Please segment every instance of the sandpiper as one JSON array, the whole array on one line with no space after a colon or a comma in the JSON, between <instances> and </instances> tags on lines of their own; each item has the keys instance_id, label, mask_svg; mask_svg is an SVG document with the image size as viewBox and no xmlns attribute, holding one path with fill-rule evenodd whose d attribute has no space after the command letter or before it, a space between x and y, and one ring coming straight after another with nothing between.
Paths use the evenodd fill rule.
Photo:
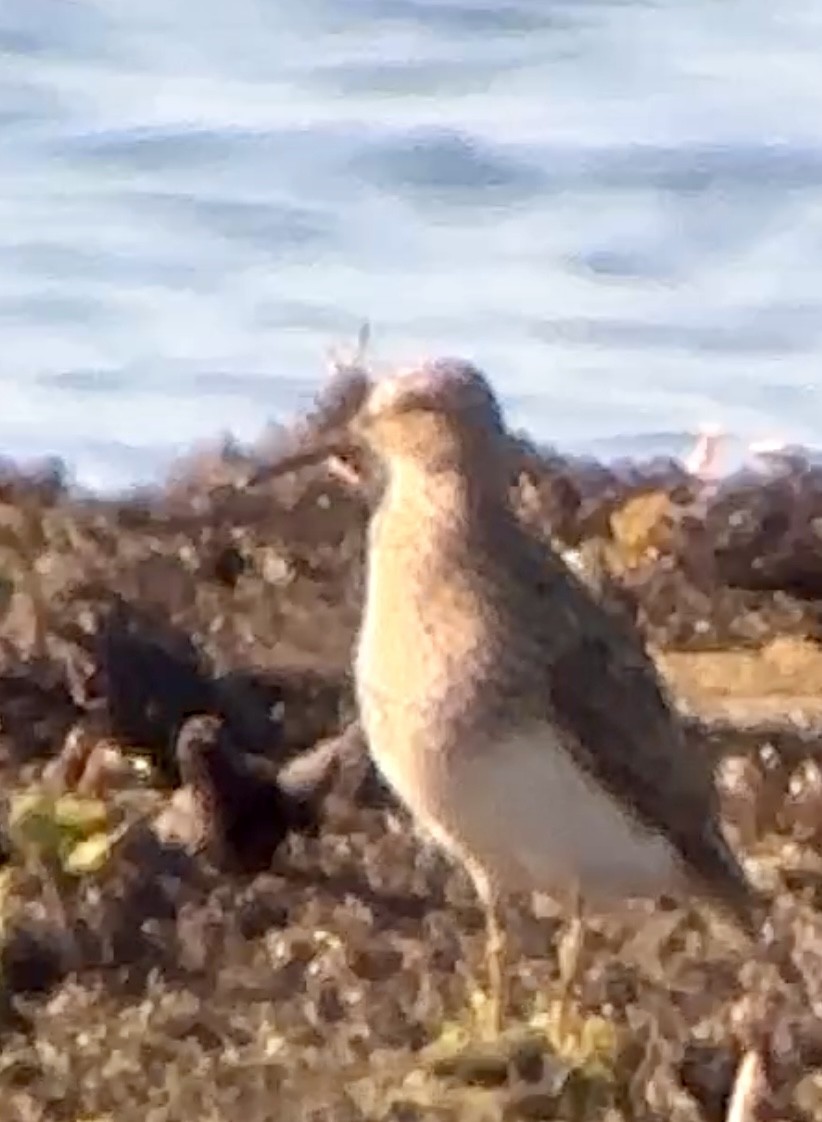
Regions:
<instances>
[{"instance_id":1,"label":"sandpiper","mask_svg":"<svg viewBox=\"0 0 822 1122\"><path fill-rule=\"evenodd\" d=\"M386 468L385 486L369 529L366 601L356 652L355 679L362 724L374 759L386 779L427 832L466 867L486 908L492 1018L498 1026L503 1004L503 948L498 903L508 890L540 891L599 899L653 896L697 889L719 902L751 935L758 929L760 902L722 832L710 764L685 745L682 727L638 634L626 620L608 611L554 550L533 538L517 518L510 498L517 448L486 378L462 360L441 359L375 384L345 431L316 442L314 456L345 451L347 443L364 441Z\"/></svg>"}]
</instances>

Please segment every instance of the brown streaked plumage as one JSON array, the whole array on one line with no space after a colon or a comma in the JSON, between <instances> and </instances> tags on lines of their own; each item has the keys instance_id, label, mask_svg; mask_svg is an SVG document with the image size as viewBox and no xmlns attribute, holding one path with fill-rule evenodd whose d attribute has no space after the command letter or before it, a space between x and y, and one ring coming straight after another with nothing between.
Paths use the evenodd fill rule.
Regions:
<instances>
[{"instance_id":1,"label":"brown streaked plumage","mask_svg":"<svg viewBox=\"0 0 822 1122\"><path fill-rule=\"evenodd\" d=\"M502 891L516 888L549 891L576 887L586 896L656 895L696 886L724 905L748 933L758 929L759 901L721 831L710 764L685 746L682 728L638 635L624 619L608 612L555 552L529 535L509 503L514 450L493 392L479 370L460 360L439 360L375 386L349 427L350 434L366 443L387 467L387 483L370 526L366 601L356 657L356 682L362 722L373 757L391 785L429 832L468 867L489 910L493 953L499 949L493 902ZM501 988L500 962L492 963L495 989Z\"/></svg>"}]
</instances>

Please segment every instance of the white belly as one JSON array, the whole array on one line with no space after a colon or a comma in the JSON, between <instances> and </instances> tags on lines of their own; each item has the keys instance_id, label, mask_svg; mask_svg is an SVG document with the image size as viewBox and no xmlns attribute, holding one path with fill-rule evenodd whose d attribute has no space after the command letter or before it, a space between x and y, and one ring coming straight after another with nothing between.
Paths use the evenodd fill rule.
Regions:
<instances>
[{"instance_id":1,"label":"white belly","mask_svg":"<svg viewBox=\"0 0 822 1122\"><path fill-rule=\"evenodd\" d=\"M374 758L388 781L428 831L463 861L478 863L502 888L551 892L577 885L587 897L653 896L675 889L681 883L682 868L671 845L660 835L641 829L595 782L587 777L542 727L532 735L523 734L495 744L468 744L446 762L430 749L409 753L392 751L390 744L372 743Z\"/></svg>"}]
</instances>

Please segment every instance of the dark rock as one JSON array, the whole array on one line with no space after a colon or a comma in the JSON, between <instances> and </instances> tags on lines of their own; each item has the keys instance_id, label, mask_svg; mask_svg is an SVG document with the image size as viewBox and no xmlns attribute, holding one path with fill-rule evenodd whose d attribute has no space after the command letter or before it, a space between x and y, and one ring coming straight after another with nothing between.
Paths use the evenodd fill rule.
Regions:
<instances>
[{"instance_id":1,"label":"dark rock","mask_svg":"<svg viewBox=\"0 0 822 1122\"><path fill-rule=\"evenodd\" d=\"M46 993L64 977L70 967L70 962L65 944L56 931L44 925L21 924L12 928L5 936L0 953L0 974L3 986L8 992L26 995Z\"/></svg>"},{"instance_id":2,"label":"dark rock","mask_svg":"<svg viewBox=\"0 0 822 1122\"><path fill-rule=\"evenodd\" d=\"M240 578L247 568L247 560L239 550L233 545L226 545L217 552L211 563L211 572L214 579L228 588L235 588Z\"/></svg>"},{"instance_id":3,"label":"dark rock","mask_svg":"<svg viewBox=\"0 0 822 1122\"><path fill-rule=\"evenodd\" d=\"M315 832L318 827L316 810L309 799L287 793L279 783L278 770L270 761L242 753L225 725L213 716L200 715L188 719L178 735L177 754L182 781L193 794L193 807L201 844L220 867L248 873L262 871L270 866L274 854L289 832Z\"/></svg>"},{"instance_id":4,"label":"dark rock","mask_svg":"<svg viewBox=\"0 0 822 1122\"><path fill-rule=\"evenodd\" d=\"M737 1049L694 1043L688 1045L679 1067L679 1077L683 1085L700 1105L708 1122L721 1122L726 1118L727 1107L740 1057Z\"/></svg>"},{"instance_id":5,"label":"dark rock","mask_svg":"<svg viewBox=\"0 0 822 1122\"><path fill-rule=\"evenodd\" d=\"M338 735L353 711L349 667L362 596L362 560L368 501L320 465L251 491L241 485L261 459L226 448L220 463L172 486L114 500L89 499L0 471L5 500L50 517L41 545L45 644L38 658L7 626L0 644L0 721L7 791L40 777L39 759L57 754L78 721L154 757L174 780L179 733L205 713L216 723L184 762L186 784L166 801L188 832L182 844L163 844L153 819L160 792L109 791L114 822L147 812L150 822L130 827L103 871L56 886L44 870L16 869L8 884L6 1005L24 1008L37 1046L14 1038L2 1005L3 1057L0 1092L9 1120L58 1113L54 1088L75 1087L70 1117L142 1119L148 1110L171 1120L210 1117L347 1118L344 1094L354 1077L366 1117L413 1116L419 1069L418 1049L461 1016L482 972L483 917L467 877L423 850L373 769L355 722ZM657 647L760 646L777 634L820 634L818 531L819 467L796 458L772 474L738 476L706 489L674 463L604 465L551 454L534 456L521 507L535 533L604 557L601 591L632 611ZM780 872L779 920L805 978L803 986L768 977L748 986L740 950L676 911L678 938L663 941L651 969L619 971L626 944L617 920L596 920L602 940L578 992L592 1008L609 1001L620 1028L640 1044L634 1061L617 1070L621 1116L693 1119L698 1108L679 1091L683 1082L703 1105L706 1117L720 1116L725 1103L739 1036L737 998L774 990L809 1021L820 1004L819 872L798 864ZM817 848L818 777L798 767L819 753L820 731L787 721L741 728L735 715L698 732L718 759L731 747L746 766L769 741L785 765L741 788L740 813L766 796L768 814L753 806L754 834L774 817L809 862ZM572 1113L542 1081L546 1056L521 1063L505 1057L505 1085L481 1090L429 1082L419 1117L464 1118L479 1094L494 1117ZM541 926L516 904L509 909L513 1016L525 1022L553 993L555 924ZM614 518L629 498L663 493L664 531L637 564L608 569ZM820 1046L809 1025L790 1034L775 1074L788 1097L798 1066L819 1067ZM705 1032L720 1055L689 1053L690 1036ZM20 1087L12 1076L28 1064L49 1072ZM17 1002L10 989L47 994L61 983L52 1000ZM236 877L236 871L264 869L277 856L276 871ZM185 851L205 844L213 864Z\"/></svg>"},{"instance_id":6,"label":"dark rock","mask_svg":"<svg viewBox=\"0 0 822 1122\"><path fill-rule=\"evenodd\" d=\"M105 620L100 637L100 662L104 677L107 707L112 733L123 742L148 749L160 770L173 777L176 770L173 749L178 731L187 717L211 708L215 697L214 686L188 636L180 629L157 619L155 614L118 599Z\"/></svg>"},{"instance_id":7,"label":"dark rock","mask_svg":"<svg viewBox=\"0 0 822 1122\"><path fill-rule=\"evenodd\" d=\"M55 663L30 663L20 662L0 676L0 726L6 757L19 765L28 761L48 756L63 740L81 712L71 696L60 666Z\"/></svg>"}]
</instances>

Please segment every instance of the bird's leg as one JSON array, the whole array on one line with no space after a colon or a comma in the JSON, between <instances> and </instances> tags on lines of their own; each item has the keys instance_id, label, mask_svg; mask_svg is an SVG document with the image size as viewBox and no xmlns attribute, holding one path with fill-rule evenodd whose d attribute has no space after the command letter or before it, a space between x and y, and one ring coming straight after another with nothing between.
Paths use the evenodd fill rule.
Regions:
<instances>
[{"instance_id":1,"label":"bird's leg","mask_svg":"<svg viewBox=\"0 0 822 1122\"><path fill-rule=\"evenodd\" d=\"M501 1034L507 998L505 962L506 943L499 896L492 882L485 872L474 868L472 873L477 892L484 907L486 922L485 964L488 988L483 1005L483 1028L485 1033L492 1038Z\"/></svg>"},{"instance_id":2,"label":"bird's leg","mask_svg":"<svg viewBox=\"0 0 822 1122\"><path fill-rule=\"evenodd\" d=\"M506 949L505 933L498 900L494 894L487 906L487 941L486 948L489 991L488 1030L491 1035L498 1036L502 1029L507 994L506 987L505 953Z\"/></svg>"},{"instance_id":3,"label":"bird's leg","mask_svg":"<svg viewBox=\"0 0 822 1122\"><path fill-rule=\"evenodd\" d=\"M572 989L578 977L585 936L582 900L578 887L575 887L570 898L569 921L560 939L557 952L560 978L560 1000L563 1011L568 1008Z\"/></svg>"}]
</instances>

